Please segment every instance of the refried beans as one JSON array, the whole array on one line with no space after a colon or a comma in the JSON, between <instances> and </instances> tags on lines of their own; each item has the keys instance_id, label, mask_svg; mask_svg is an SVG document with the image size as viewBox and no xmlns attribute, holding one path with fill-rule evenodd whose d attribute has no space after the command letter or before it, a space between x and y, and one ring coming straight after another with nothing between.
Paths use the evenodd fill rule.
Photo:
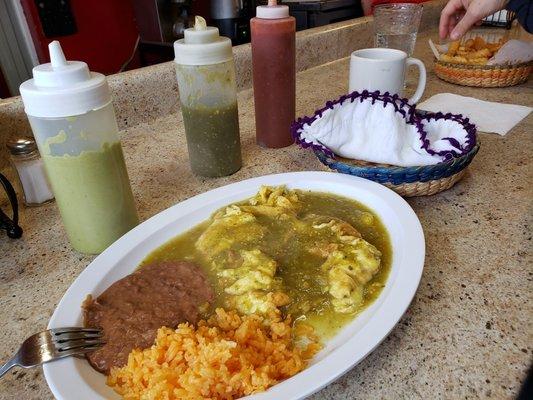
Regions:
<instances>
[{"instance_id":1,"label":"refried beans","mask_svg":"<svg viewBox=\"0 0 533 400\"><path fill-rule=\"evenodd\" d=\"M106 345L87 355L90 364L98 371L108 374L112 367L121 367L126 364L130 351L135 348L145 349L151 346L154 342L158 328L164 326L172 328L183 322L197 323L200 313L199 309L214 300L214 292L200 266L190 262L161 262L145 266L128 276L114 283L95 300L89 295L83 305L85 326L103 328Z\"/></svg>"}]
</instances>

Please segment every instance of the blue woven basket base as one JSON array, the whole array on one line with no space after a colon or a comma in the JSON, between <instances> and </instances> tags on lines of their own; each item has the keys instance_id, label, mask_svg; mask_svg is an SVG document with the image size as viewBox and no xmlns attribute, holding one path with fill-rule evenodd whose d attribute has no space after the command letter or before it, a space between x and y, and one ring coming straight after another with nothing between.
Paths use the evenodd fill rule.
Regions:
<instances>
[{"instance_id":1,"label":"blue woven basket base","mask_svg":"<svg viewBox=\"0 0 533 400\"><path fill-rule=\"evenodd\" d=\"M415 182L425 182L433 180L437 180L451 176L459 172L468 166L478 151L480 146L479 143L468 153L461 157L449 161L427 166L404 167L371 165L359 166L342 162L329 157L321 151L317 150L314 151L318 159L326 166L341 173L352 175L375 181L379 183L390 183L396 185Z\"/></svg>"}]
</instances>

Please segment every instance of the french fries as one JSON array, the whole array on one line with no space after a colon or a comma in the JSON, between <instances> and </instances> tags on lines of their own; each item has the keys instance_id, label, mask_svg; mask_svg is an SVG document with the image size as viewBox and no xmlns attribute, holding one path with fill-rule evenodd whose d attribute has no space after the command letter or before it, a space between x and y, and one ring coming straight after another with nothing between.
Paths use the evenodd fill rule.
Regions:
<instances>
[{"instance_id":1,"label":"french fries","mask_svg":"<svg viewBox=\"0 0 533 400\"><path fill-rule=\"evenodd\" d=\"M487 58L487 61L492 55L492 54L489 49L485 48L482 49L477 51L467 53L463 56L467 59L472 59Z\"/></svg>"},{"instance_id":2,"label":"french fries","mask_svg":"<svg viewBox=\"0 0 533 400\"><path fill-rule=\"evenodd\" d=\"M460 46L460 41L454 41L449 44L449 46L448 50L446 54L447 55L453 57L456 53Z\"/></svg>"},{"instance_id":3,"label":"french fries","mask_svg":"<svg viewBox=\"0 0 533 400\"><path fill-rule=\"evenodd\" d=\"M484 39L479 36L478 36L474 38L473 48L478 51L486 47L486 43Z\"/></svg>"},{"instance_id":4,"label":"french fries","mask_svg":"<svg viewBox=\"0 0 533 400\"><path fill-rule=\"evenodd\" d=\"M505 40L501 39L497 42L493 43L486 42L482 37L476 36L475 38L467 40L463 42L459 41L453 41L449 43L447 52L440 55L440 60L444 62L474 65L485 65L488 61L501 47L505 42Z\"/></svg>"},{"instance_id":5,"label":"french fries","mask_svg":"<svg viewBox=\"0 0 533 400\"><path fill-rule=\"evenodd\" d=\"M467 64L468 62L469 61L465 58L461 56L450 56L447 54L443 54L440 56L440 60L444 62L454 63Z\"/></svg>"}]
</instances>

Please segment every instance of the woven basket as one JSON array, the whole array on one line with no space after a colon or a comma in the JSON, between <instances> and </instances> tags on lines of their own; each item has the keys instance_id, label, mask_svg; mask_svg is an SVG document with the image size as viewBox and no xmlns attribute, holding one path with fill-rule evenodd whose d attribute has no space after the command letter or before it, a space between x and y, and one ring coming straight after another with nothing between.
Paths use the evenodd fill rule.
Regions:
<instances>
[{"instance_id":1,"label":"woven basket","mask_svg":"<svg viewBox=\"0 0 533 400\"><path fill-rule=\"evenodd\" d=\"M484 87L504 87L516 85L527 81L529 75L533 69L533 62L522 63L511 66L491 65L470 65L444 62L442 61L435 61L434 69L437 76L442 79L449 82L465 86Z\"/></svg>"},{"instance_id":2,"label":"woven basket","mask_svg":"<svg viewBox=\"0 0 533 400\"><path fill-rule=\"evenodd\" d=\"M372 180L387 186L402 196L408 197L432 195L450 188L464 176L467 167L479 150L479 141L466 155L433 165L410 167L401 167L339 158L333 159L319 149L314 149L315 154L322 163L330 168L339 172Z\"/></svg>"}]
</instances>

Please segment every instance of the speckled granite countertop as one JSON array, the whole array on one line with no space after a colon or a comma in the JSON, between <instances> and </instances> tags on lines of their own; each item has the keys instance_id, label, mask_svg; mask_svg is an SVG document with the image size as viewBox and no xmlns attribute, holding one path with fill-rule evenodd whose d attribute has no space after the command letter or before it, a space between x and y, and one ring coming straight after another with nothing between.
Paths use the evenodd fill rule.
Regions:
<instances>
[{"instance_id":1,"label":"speckled granite countertop","mask_svg":"<svg viewBox=\"0 0 533 400\"><path fill-rule=\"evenodd\" d=\"M420 219L426 235L427 253L424 272L418 292L408 311L386 340L366 359L340 379L314 395L311 399L416 398L424 399L495 398L514 398L530 361L533 341L531 268L532 178L531 166L533 117L529 116L504 137L481 134L482 147L465 178L451 190L431 197L408 199ZM217 179L201 179L192 175L189 168L181 115L175 113L129 127L122 132L122 140L134 192L140 215L143 220L180 201L212 188L259 175L291 171L324 169L313 155L294 146L279 150L266 150L256 146L254 135L253 98L251 90L242 90L239 95L240 118L244 161L243 169L231 177ZM45 327L57 303L67 288L93 257L76 254L70 248L54 204L38 208L22 208L21 223L25 230L24 238L15 242L0 236L0 314L3 325L0 331L0 360L5 359L14 352L23 338ZM309 114L326 101L344 93L347 89L348 59L340 59L299 73L297 79L297 115ZM481 89L460 87L445 83L434 76L426 43L428 35L421 35L415 56L426 60L429 76L425 98L438 92L450 92L495 101L533 105L533 84L503 89ZM0 399L52 399L40 369L24 370L14 369L0 381Z\"/></svg>"}]
</instances>

